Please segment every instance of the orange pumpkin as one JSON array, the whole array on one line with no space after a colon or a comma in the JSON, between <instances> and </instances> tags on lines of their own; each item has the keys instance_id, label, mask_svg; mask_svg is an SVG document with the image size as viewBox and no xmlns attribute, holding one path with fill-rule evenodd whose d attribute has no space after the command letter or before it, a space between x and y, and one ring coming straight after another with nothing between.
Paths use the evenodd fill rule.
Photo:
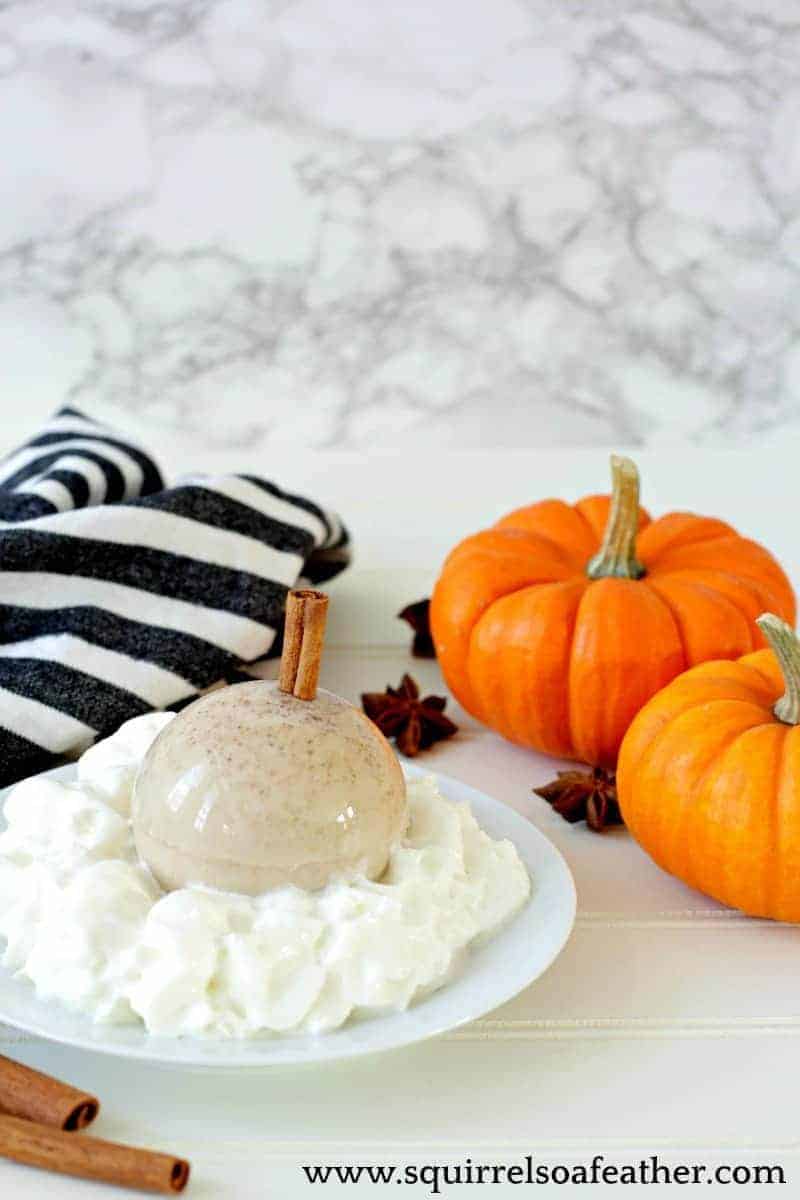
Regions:
<instances>
[{"instance_id":1,"label":"orange pumpkin","mask_svg":"<svg viewBox=\"0 0 800 1200\"><path fill-rule=\"evenodd\" d=\"M612 456L613 496L589 496L572 505L554 498L514 511L492 527L465 539L448 556L432 596L430 618L435 647L447 684L466 710L513 741L559 757L580 759L596 765L614 765L623 735L635 714L650 697L686 668L710 659L735 658L764 644L754 619L767 608L794 622L795 596L782 568L766 550L718 519L676 512L652 521L638 503L639 476L631 460Z\"/></svg>"},{"instance_id":2,"label":"orange pumpkin","mask_svg":"<svg viewBox=\"0 0 800 1200\"><path fill-rule=\"evenodd\" d=\"M618 798L628 829L660 866L693 887L750 915L800 922L800 643L790 627L770 613L758 620L773 648L745 655L736 662L706 662L681 675L645 705L631 725L621 747L617 776Z\"/></svg>"}]
</instances>

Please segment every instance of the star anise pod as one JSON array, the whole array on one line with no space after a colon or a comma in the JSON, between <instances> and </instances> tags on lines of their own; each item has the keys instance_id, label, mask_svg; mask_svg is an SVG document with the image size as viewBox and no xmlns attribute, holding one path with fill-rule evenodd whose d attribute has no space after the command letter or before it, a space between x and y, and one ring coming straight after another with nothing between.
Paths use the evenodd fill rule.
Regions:
<instances>
[{"instance_id":1,"label":"star anise pod","mask_svg":"<svg viewBox=\"0 0 800 1200\"><path fill-rule=\"evenodd\" d=\"M412 655L421 658L436 658L435 650L431 634L429 619L430 599L424 599L407 605L397 614L399 619L406 621L411 627L414 633L412 644Z\"/></svg>"},{"instance_id":2,"label":"star anise pod","mask_svg":"<svg viewBox=\"0 0 800 1200\"><path fill-rule=\"evenodd\" d=\"M584 771L575 769L558 772L556 779L542 787L533 789L534 793L547 801L557 813L570 823L576 823L584 819L593 832L601 832L608 826L624 823L617 800L615 773L599 767Z\"/></svg>"},{"instance_id":3,"label":"star anise pod","mask_svg":"<svg viewBox=\"0 0 800 1200\"><path fill-rule=\"evenodd\" d=\"M397 689L388 685L384 693L366 693L361 696L363 710L387 738L395 738L398 749L404 754L410 757L457 732L457 727L443 712L447 700L440 696L430 695L420 700L418 684L405 673Z\"/></svg>"}]
</instances>

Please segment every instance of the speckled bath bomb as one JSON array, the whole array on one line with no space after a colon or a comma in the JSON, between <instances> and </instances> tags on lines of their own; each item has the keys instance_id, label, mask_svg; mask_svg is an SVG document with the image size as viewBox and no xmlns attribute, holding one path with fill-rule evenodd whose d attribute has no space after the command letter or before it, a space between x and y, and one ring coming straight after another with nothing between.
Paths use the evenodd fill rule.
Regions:
<instances>
[{"instance_id":1,"label":"speckled bath bomb","mask_svg":"<svg viewBox=\"0 0 800 1200\"><path fill-rule=\"evenodd\" d=\"M333 875L362 873L372 880L381 877L391 850L405 831L407 816L405 780L398 762L385 738L358 708L322 689L312 702L281 693L273 682L256 681L220 689L188 706L156 737L136 778L133 800L133 829L138 852L163 887L170 890L194 883L252 895L289 883L310 890L324 886Z\"/></svg>"}]
</instances>

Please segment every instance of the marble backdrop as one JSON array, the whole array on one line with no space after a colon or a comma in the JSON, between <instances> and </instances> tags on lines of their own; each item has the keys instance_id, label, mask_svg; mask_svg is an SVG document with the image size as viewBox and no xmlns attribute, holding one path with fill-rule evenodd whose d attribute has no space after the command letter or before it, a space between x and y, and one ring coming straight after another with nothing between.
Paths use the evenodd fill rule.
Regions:
<instances>
[{"instance_id":1,"label":"marble backdrop","mask_svg":"<svg viewBox=\"0 0 800 1200\"><path fill-rule=\"evenodd\" d=\"M4 421L33 421L65 398L110 418L135 419L171 437L183 429L221 446L288 444L322 447L489 446L700 443L725 445L782 438L800 426L800 9L792 0L163 0L6 0L0 7L0 364Z\"/></svg>"}]
</instances>

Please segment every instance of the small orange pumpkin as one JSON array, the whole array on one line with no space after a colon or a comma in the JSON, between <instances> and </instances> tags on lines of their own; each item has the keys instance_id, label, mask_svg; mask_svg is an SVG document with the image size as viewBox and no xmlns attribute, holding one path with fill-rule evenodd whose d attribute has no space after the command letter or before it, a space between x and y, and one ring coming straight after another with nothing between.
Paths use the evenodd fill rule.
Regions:
<instances>
[{"instance_id":1,"label":"small orange pumpkin","mask_svg":"<svg viewBox=\"0 0 800 1200\"><path fill-rule=\"evenodd\" d=\"M641 709L622 742L617 773L618 798L628 830L661 867L695 888L750 915L800 922L800 642L788 625L770 613L757 620L772 647L742 657L737 661L706 662L679 676Z\"/></svg>"},{"instance_id":2,"label":"small orange pumpkin","mask_svg":"<svg viewBox=\"0 0 800 1200\"><path fill-rule=\"evenodd\" d=\"M639 475L631 460L612 456L613 496L589 496L572 505L553 498L512 512L493 527L465 539L448 555L432 596L430 618L435 647L447 684L466 710L513 741L559 757L580 759L595 765L613 765L628 724L644 703L682 670L708 659L737 657L764 644L754 619L767 608L794 622L795 596L783 570L767 551L720 520L675 511L653 522L638 503Z\"/></svg>"}]
</instances>

